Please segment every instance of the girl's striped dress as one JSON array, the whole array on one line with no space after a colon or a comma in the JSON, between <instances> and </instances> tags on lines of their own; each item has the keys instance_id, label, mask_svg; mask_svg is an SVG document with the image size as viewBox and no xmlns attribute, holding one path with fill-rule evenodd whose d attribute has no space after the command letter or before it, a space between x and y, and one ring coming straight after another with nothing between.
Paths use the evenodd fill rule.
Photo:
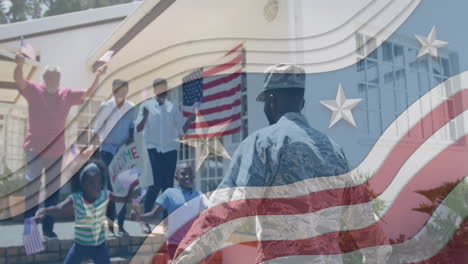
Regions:
<instances>
[{"instance_id":1,"label":"girl's striped dress","mask_svg":"<svg viewBox=\"0 0 468 264\"><path fill-rule=\"evenodd\" d=\"M106 218L106 212L109 199L109 190L101 190L96 200L92 204L84 200L82 192L77 192L70 195L74 205L75 222L74 226L75 236L75 242L81 245L88 246L97 246L105 242L105 230L104 226Z\"/></svg>"}]
</instances>

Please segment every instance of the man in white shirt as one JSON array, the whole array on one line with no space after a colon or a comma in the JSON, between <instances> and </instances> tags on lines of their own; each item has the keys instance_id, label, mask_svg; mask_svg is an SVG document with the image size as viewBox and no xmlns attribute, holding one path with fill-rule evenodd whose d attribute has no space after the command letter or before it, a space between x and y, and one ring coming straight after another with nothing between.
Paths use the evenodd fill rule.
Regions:
<instances>
[{"instance_id":1,"label":"man in white shirt","mask_svg":"<svg viewBox=\"0 0 468 264\"><path fill-rule=\"evenodd\" d=\"M144 212L148 212L152 210L159 191L163 192L168 188L173 187L174 178L177 160L177 149L179 145L178 139L184 134L195 119L195 115L190 116L185 121L177 106L167 99L167 80L160 78L153 81L154 92L156 97L145 102L141 106L135 123L137 126L137 132L142 132L145 139L152 168L154 184L148 190L145 198L144 207ZM144 232L151 232L148 225Z\"/></svg>"},{"instance_id":2,"label":"man in white shirt","mask_svg":"<svg viewBox=\"0 0 468 264\"><path fill-rule=\"evenodd\" d=\"M114 156L122 145L133 143L134 115L134 104L130 102L126 99L128 92L128 81L117 79L113 81L112 88L113 98L102 104L99 109L96 118L94 130L95 138L100 141L100 156L104 163L109 166ZM127 236L128 234L123 227L126 211L126 204L118 214L118 222L119 228L123 236ZM108 207L107 214L110 220L114 221L116 212L115 203L110 202ZM110 179L106 179L107 188L112 191ZM109 231L113 234L113 225L109 225Z\"/></svg>"}]
</instances>

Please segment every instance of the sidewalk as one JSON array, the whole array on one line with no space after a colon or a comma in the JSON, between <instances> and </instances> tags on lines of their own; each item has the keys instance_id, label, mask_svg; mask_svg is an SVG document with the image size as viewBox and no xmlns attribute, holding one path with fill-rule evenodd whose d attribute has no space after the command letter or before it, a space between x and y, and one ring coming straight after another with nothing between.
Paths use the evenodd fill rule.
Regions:
<instances>
[{"instance_id":1,"label":"sidewalk","mask_svg":"<svg viewBox=\"0 0 468 264\"><path fill-rule=\"evenodd\" d=\"M46 250L40 253L29 256L25 255L22 238L23 230L23 226L21 222L15 221L2 221L0 224L0 264L22 264L26 263L37 264L55 264L62 263L70 247L73 243L73 222L62 222L56 223L54 230L57 234L60 240L47 241L45 244ZM118 237L112 236L107 239L106 243L109 249L112 264L128 264L132 258L138 256L138 258L145 261L150 260L154 257L158 259L157 263L166 263L167 255L164 249L160 249L165 241L165 236L162 229L158 228L150 236L142 235L139 223L130 221L126 221L125 226L130 235L129 237Z\"/></svg>"},{"instance_id":2,"label":"sidewalk","mask_svg":"<svg viewBox=\"0 0 468 264\"><path fill-rule=\"evenodd\" d=\"M21 222L15 221L2 221L0 224L0 264L6 263L13 264L25 263L38 264L55 264L62 263L64 258L73 242L73 222L59 222L55 224L54 231L58 234L59 240L46 242L46 251L32 256L25 256L22 238L23 226ZM125 221L125 227L131 237L109 237L106 242L108 246L112 264L128 264L132 257L138 256L136 261L144 260L146 261L153 258L157 252L161 252L155 257L159 260L154 263L167 263L167 254L165 250L159 251L161 246L165 244L165 237L162 228L158 227L149 237L141 232L140 226L139 222ZM244 242L243 249L244 254L240 257L236 251L228 251L223 254L217 253L213 263L226 264L249 263L255 260L256 252L256 248L255 237L236 233L231 236L229 240L225 242L225 246ZM245 243L245 241L253 241L250 243Z\"/></svg>"},{"instance_id":3,"label":"sidewalk","mask_svg":"<svg viewBox=\"0 0 468 264\"><path fill-rule=\"evenodd\" d=\"M23 244L22 238L23 230L23 224L19 222L15 221L0 221L0 247L22 246ZM55 224L54 229L60 240L73 240L74 237L73 222L59 222ZM146 235L142 233L140 227L139 223L131 221L125 221L125 227L130 236L135 237L145 237Z\"/></svg>"}]
</instances>

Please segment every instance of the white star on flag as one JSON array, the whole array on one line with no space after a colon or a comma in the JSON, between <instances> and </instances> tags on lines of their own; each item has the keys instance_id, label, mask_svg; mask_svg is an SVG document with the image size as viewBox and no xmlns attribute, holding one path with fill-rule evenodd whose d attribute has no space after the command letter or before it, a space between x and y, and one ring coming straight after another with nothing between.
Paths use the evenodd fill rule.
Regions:
<instances>
[{"instance_id":1,"label":"white star on flag","mask_svg":"<svg viewBox=\"0 0 468 264\"><path fill-rule=\"evenodd\" d=\"M343 88L340 82L338 89L336 100L328 100L320 101L321 104L325 106L332 111L332 116L330 121L329 128L330 128L342 119L343 119L349 123L353 126L356 127L356 126L351 110L358 104L363 100L361 99L346 99Z\"/></svg>"},{"instance_id":2,"label":"white star on flag","mask_svg":"<svg viewBox=\"0 0 468 264\"><path fill-rule=\"evenodd\" d=\"M416 35L415 36L422 46L418 54L417 58L418 58L427 54L431 55L434 59L437 59L438 55L438 53L437 49L445 46L449 43L444 41L438 40L436 38L436 29L434 25L431 31L427 37Z\"/></svg>"},{"instance_id":3,"label":"white star on flag","mask_svg":"<svg viewBox=\"0 0 468 264\"><path fill-rule=\"evenodd\" d=\"M180 142L187 145L194 147L196 151L196 171L198 171L202 164L211 153L217 156L223 157L228 159L232 159L231 158L220 141L218 136L201 136L203 137L185 139L177 140ZM208 135L223 132L229 124L230 120L221 124L211 127L197 127L197 131L198 129L202 130L201 135ZM195 123L202 124L206 124L206 122L202 116L197 116Z\"/></svg>"}]
</instances>

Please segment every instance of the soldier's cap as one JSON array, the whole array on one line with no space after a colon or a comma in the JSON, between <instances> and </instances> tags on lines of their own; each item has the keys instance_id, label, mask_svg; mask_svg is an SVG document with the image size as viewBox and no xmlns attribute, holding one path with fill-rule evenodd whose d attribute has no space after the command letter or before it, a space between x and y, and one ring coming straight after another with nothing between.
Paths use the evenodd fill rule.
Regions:
<instances>
[{"instance_id":1,"label":"soldier's cap","mask_svg":"<svg viewBox=\"0 0 468 264\"><path fill-rule=\"evenodd\" d=\"M292 64L284 64L280 64L268 67L265 72L264 88L262 92L257 96L256 100L264 103L267 91L277 89L287 89L296 88L305 89L305 70L300 66Z\"/></svg>"}]
</instances>

